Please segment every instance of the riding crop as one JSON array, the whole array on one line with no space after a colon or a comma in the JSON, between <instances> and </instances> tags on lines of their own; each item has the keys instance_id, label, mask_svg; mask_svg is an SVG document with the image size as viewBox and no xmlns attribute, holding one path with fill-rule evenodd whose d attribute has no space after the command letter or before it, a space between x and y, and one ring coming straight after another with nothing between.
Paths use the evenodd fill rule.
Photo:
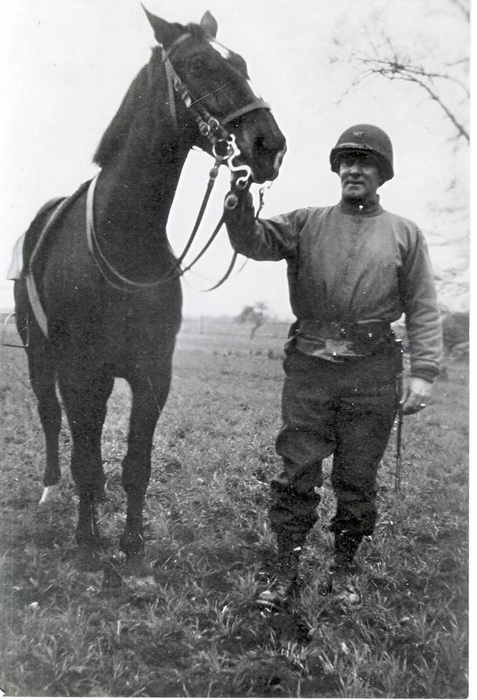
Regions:
<instances>
[{"instance_id":1,"label":"riding crop","mask_svg":"<svg viewBox=\"0 0 477 700\"><path fill-rule=\"evenodd\" d=\"M398 496L401 492L402 457L402 438L404 417L404 413L402 400L403 378L404 373L402 340L398 339L396 341L399 351L399 362L400 360L399 372L397 376L396 388L398 401L397 416L396 452L395 456L396 460L395 483L395 491Z\"/></svg>"},{"instance_id":2,"label":"riding crop","mask_svg":"<svg viewBox=\"0 0 477 700\"><path fill-rule=\"evenodd\" d=\"M401 495L401 484L402 462L402 442L403 420L403 404L399 402L397 416L397 426L396 449L396 453L395 490L397 495Z\"/></svg>"}]
</instances>

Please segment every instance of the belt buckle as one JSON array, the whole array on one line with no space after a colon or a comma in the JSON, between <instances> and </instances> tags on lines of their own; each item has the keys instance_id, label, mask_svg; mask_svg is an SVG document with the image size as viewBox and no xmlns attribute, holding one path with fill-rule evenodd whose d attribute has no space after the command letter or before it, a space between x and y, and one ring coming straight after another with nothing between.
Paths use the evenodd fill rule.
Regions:
<instances>
[{"instance_id":1,"label":"belt buckle","mask_svg":"<svg viewBox=\"0 0 477 700\"><path fill-rule=\"evenodd\" d=\"M328 324L329 332L329 339L341 343L346 340L348 335L346 327L341 323L333 321Z\"/></svg>"},{"instance_id":2,"label":"belt buckle","mask_svg":"<svg viewBox=\"0 0 477 700\"><path fill-rule=\"evenodd\" d=\"M330 338L325 338L325 344L326 354L332 357L336 358L345 356L349 356L351 354L349 344L345 339L338 340Z\"/></svg>"}]
</instances>

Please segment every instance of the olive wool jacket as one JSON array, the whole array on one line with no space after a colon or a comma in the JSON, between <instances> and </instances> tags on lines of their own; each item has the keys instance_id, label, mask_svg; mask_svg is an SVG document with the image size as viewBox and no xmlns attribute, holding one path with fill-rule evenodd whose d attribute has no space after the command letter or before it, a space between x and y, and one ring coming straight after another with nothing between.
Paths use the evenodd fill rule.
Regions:
<instances>
[{"instance_id":1,"label":"olive wool jacket","mask_svg":"<svg viewBox=\"0 0 477 700\"><path fill-rule=\"evenodd\" d=\"M413 222L384 210L378 198L364 209L343 201L334 206L300 209L268 219L255 219L250 199L242 196L236 209L225 211L225 220L232 245L237 252L256 260L287 260L291 307L301 327L307 326L307 322L350 324L372 321L395 322L404 314L410 350L411 374L432 381L438 373L442 349L441 323L433 274L425 240L421 232ZM309 334L300 348L300 330L298 330L298 349L315 355Z\"/></svg>"}]
</instances>

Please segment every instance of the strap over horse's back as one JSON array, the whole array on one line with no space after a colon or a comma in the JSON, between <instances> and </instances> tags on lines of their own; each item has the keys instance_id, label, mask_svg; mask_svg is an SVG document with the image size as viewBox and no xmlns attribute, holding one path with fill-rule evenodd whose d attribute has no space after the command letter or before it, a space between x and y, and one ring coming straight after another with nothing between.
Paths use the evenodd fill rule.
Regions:
<instances>
[{"instance_id":1,"label":"strap over horse's back","mask_svg":"<svg viewBox=\"0 0 477 700\"><path fill-rule=\"evenodd\" d=\"M48 337L48 328L47 319L37 288L35 278L41 275L41 262L44 252L46 255L48 237L55 225L70 206L85 190L89 184L89 181L82 184L74 194L68 197L61 197L50 200L40 209L23 237L22 255L23 267L21 275L25 278L30 303L36 320L45 336Z\"/></svg>"},{"instance_id":2,"label":"strap over horse's back","mask_svg":"<svg viewBox=\"0 0 477 700\"><path fill-rule=\"evenodd\" d=\"M17 240L12 251L10 264L7 273L7 280L16 280L22 278L22 272L28 270L29 261L44 228L46 224L56 208L66 198L62 197L58 197L50 200L42 206L35 216L28 229Z\"/></svg>"},{"instance_id":3,"label":"strap over horse's back","mask_svg":"<svg viewBox=\"0 0 477 700\"><path fill-rule=\"evenodd\" d=\"M24 241L22 254L23 256L23 269L27 272L34 251L39 249L43 238L43 234L47 229L49 221L59 206L67 198L63 197L58 197L50 200L42 206L31 223L28 229L24 235Z\"/></svg>"}]
</instances>

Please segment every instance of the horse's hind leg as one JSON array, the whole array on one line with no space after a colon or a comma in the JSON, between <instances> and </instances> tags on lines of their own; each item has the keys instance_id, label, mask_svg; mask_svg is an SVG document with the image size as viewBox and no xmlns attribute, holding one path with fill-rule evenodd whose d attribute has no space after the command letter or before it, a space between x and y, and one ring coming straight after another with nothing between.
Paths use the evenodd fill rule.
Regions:
<instances>
[{"instance_id":1,"label":"horse's hind leg","mask_svg":"<svg viewBox=\"0 0 477 700\"><path fill-rule=\"evenodd\" d=\"M30 341L30 345L27 351L29 364L30 383L37 400L38 411L45 438L46 460L43 481L45 489L40 503L44 503L48 498L49 488L58 484L61 476L59 457L59 435L61 427L61 410L56 391L55 384L56 369L50 346L46 339L32 337Z\"/></svg>"},{"instance_id":2,"label":"horse's hind leg","mask_svg":"<svg viewBox=\"0 0 477 700\"><path fill-rule=\"evenodd\" d=\"M59 458L59 435L61 427L61 410L55 388L56 368L53 348L38 326L29 306L28 298L24 279L15 281L14 291L17 328L27 353L30 383L37 400L38 411L45 438L46 456L46 462L43 481L45 489L40 504L46 501L49 488L58 484L61 476Z\"/></svg>"},{"instance_id":3,"label":"horse's hind leg","mask_svg":"<svg viewBox=\"0 0 477 700\"><path fill-rule=\"evenodd\" d=\"M101 457L101 435L106 415L107 401L113 388L114 377L101 373L90 375L83 373L64 372L60 378L60 388L72 436L71 472L79 495L79 506L76 536L82 559L82 565L86 568L95 567L97 563L97 555L100 544L96 513L96 504L104 498L104 476Z\"/></svg>"}]
</instances>

